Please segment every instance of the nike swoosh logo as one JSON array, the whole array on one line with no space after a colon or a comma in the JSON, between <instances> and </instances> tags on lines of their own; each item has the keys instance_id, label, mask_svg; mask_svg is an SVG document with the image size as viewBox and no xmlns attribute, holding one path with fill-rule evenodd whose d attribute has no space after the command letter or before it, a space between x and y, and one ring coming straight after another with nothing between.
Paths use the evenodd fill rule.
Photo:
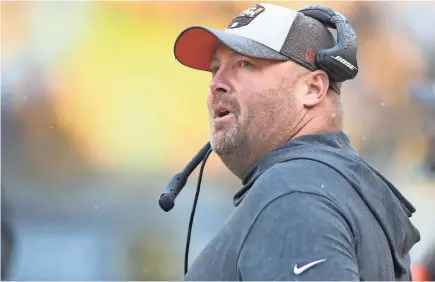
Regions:
<instances>
[{"instance_id":1,"label":"nike swoosh logo","mask_svg":"<svg viewBox=\"0 0 435 282\"><path fill-rule=\"evenodd\" d=\"M299 268L298 269L297 263L294 267L294 274L298 275L302 273L308 269L322 262L326 261L326 259L321 259L323 260L318 260L307 264Z\"/></svg>"}]
</instances>

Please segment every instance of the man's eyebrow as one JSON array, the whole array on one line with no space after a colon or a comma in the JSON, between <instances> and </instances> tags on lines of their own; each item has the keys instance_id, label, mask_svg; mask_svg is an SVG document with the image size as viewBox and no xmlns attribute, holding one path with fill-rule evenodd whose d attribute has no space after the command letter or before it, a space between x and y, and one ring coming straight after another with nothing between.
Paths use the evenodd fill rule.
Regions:
<instances>
[{"instance_id":1,"label":"man's eyebrow","mask_svg":"<svg viewBox=\"0 0 435 282\"><path fill-rule=\"evenodd\" d=\"M244 55L237 53L233 51L229 53L229 56L232 57L241 56L245 57ZM212 61L218 61L218 62L220 61L218 57L217 58L216 53L214 53L212 57Z\"/></svg>"}]
</instances>

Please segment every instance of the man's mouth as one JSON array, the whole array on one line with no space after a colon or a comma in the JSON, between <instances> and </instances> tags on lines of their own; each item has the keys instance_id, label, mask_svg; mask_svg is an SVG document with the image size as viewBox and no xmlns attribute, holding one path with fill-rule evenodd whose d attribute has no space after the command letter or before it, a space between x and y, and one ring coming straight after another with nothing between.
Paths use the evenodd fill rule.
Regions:
<instances>
[{"instance_id":1,"label":"man's mouth","mask_svg":"<svg viewBox=\"0 0 435 282\"><path fill-rule=\"evenodd\" d=\"M218 116L220 118L221 118L231 113L227 110L222 110L224 111L219 111Z\"/></svg>"},{"instance_id":2,"label":"man's mouth","mask_svg":"<svg viewBox=\"0 0 435 282\"><path fill-rule=\"evenodd\" d=\"M231 114L230 110L227 108L223 106L218 106L215 110L214 117L215 115L215 119L219 119L227 116Z\"/></svg>"}]
</instances>

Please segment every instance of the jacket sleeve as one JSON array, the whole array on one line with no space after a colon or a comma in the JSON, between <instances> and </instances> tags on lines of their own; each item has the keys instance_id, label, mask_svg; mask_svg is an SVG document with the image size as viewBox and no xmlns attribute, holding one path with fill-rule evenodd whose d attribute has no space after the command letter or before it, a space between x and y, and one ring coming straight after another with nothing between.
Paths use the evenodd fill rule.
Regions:
<instances>
[{"instance_id":1,"label":"jacket sleeve","mask_svg":"<svg viewBox=\"0 0 435 282\"><path fill-rule=\"evenodd\" d=\"M323 196L308 193L292 192L276 199L267 205L258 216L244 242L239 254L237 264L239 279L244 280L260 280L264 281L279 280L295 281L338 280L344 281L359 280L358 266L355 251L355 241L350 224L339 207Z\"/></svg>"}]
</instances>

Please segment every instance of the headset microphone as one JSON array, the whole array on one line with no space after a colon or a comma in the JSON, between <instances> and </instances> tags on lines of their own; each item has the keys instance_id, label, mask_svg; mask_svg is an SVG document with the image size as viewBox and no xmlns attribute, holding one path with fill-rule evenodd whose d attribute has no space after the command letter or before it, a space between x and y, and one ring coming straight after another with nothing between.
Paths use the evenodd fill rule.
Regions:
<instances>
[{"instance_id":1,"label":"headset microphone","mask_svg":"<svg viewBox=\"0 0 435 282\"><path fill-rule=\"evenodd\" d=\"M176 197L181 191L184 187L186 183L188 178L198 165L202 162L199 174L197 185L197 189L195 194L194 201L190 218L189 223L186 244L185 252L184 269L184 274L186 275L188 268L188 260L189 252L190 240L194 217L195 212L200 190L202 176L206 162L212 151L211 146L209 141L187 165L180 173L176 174L165 188L159 199L159 204L162 209L167 212L171 210L174 206Z\"/></svg>"},{"instance_id":2,"label":"headset microphone","mask_svg":"<svg viewBox=\"0 0 435 282\"><path fill-rule=\"evenodd\" d=\"M204 159L208 153L211 149L210 142L208 142L197 154L187 165L182 171L175 175L166 187L160 197L159 202L160 207L166 212L170 211L174 206L176 197L184 187L186 183L189 176Z\"/></svg>"}]
</instances>

